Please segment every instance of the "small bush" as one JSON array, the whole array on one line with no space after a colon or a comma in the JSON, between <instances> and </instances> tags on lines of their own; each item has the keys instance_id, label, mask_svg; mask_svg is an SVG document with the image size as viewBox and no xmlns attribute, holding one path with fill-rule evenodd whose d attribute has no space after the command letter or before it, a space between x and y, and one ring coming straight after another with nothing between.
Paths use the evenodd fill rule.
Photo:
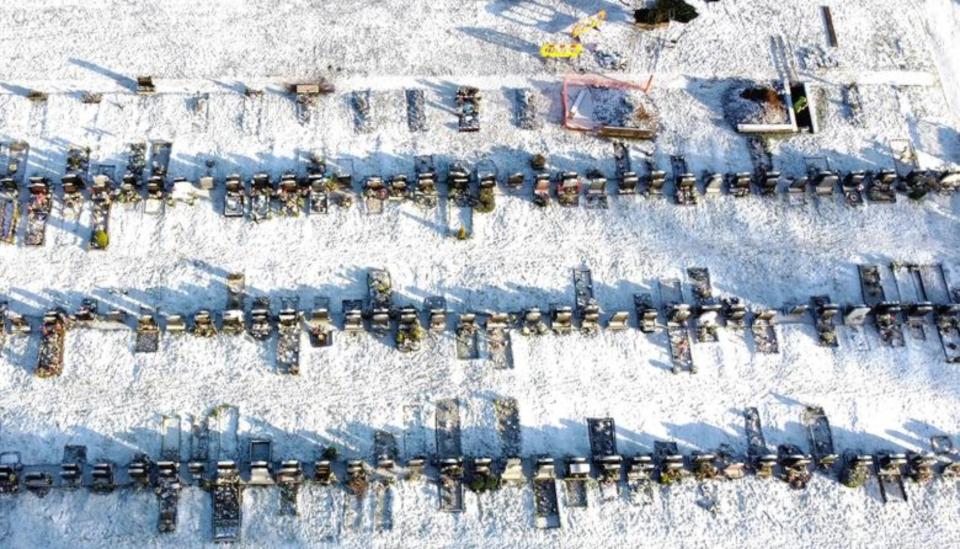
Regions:
<instances>
[{"instance_id":1,"label":"small bush","mask_svg":"<svg viewBox=\"0 0 960 549\"><path fill-rule=\"evenodd\" d=\"M468 488L475 493L479 493L483 492L486 484L484 477L477 476L472 479L468 485Z\"/></svg>"},{"instance_id":2,"label":"small bush","mask_svg":"<svg viewBox=\"0 0 960 549\"><path fill-rule=\"evenodd\" d=\"M491 188L485 188L479 190L478 203L476 209L477 212L482 213L491 213L495 208L495 199L494 190Z\"/></svg>"},{"instance_id":3,"label":"small bush","mask_svg":"<svg viewBox=\"0 0 960 549\"><path fill-rule=\"evenodd\" d=\"M469 489L474 492L479 494L499 489L500 487L500 479L493 475L477 475L472 478L468 485Z\"/></svg>"},{"instance_id":4,"label":"small bush","mask_svg":"<svg viewBox=\"0 0 960 549\"><path fill-rule=\"evenodd\" d=\"M855 489L862 487L865 483L865 479L860 475L855 474L851 474L846 478L842 482L846 487Z\"/></svg>"},{"instance_id":5,"label":"small bush","mask_svg":"<svg viewBox=\"0 0 960 549\"><path fill-rule=\"evenodd\" d=\"M540 171L545 169L547 161L546 157L542 154L537 154L532 157L531 162L531 167L535 170Z\"/></svg>"},{"instance_id":6,"label":"small bush","mask_svg":"<svg viewBox=\"0 0 960 549\"><path fill-rule=\"evenodd\" d=\"M223 414L232 408L232 405L228 404L220 404L211 409L210 414L209 412L209 417L214 418L219 418Z\"/></svg>"},{"instance_id":7,"label":"small bush","mask_svg":"<svg viewBox=\"0 0 960 549\"><path fill-rule=\"evenodd\" d=\"M408 330L402 329L398 330L396 334L396 342L398 346L402 346L409 341L415 343L422 341L422 328L416 325L415 325Z\"/></svg>"},{"instance_id":8,"label":"small bush","mask_svg":"<svg viewBox=\"0 0 960 549\"><path fill-rule=\"evenodd\" d=\"M93 236L93 240L95 248L100 249L106 249L109 244L109 236L107 232L103 230L96 230Z\"/></svg>"},{"instance_id":9,"label":"small bush","mask_svg":"<svg viewBox=\"0 0 960 549\"><path fill-rule=\"evenodd\" d=\"M678 471L672 472L662 471L658 479L660 484L664 486L668 486L679 483L681 480L681 473Z\"/></svg>"}]
</instances>

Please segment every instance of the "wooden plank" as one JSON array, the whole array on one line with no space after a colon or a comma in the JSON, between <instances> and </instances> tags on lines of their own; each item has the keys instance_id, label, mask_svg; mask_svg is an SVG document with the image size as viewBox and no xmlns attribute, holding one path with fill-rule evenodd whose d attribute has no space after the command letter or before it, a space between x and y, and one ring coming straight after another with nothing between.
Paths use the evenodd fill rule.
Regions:
<instances>
[{"instance_id":1,"label":"wooden plank","mask_svg":"<svg viewBox=\"0 0 960 549\"><path fill-rule=\"evenodd\" d=\"M831 47L838 47L838 42L830 8L827 6L822 6L821 8L827 33L828 41L828 45Z\"/></svg>"}]
</instances>

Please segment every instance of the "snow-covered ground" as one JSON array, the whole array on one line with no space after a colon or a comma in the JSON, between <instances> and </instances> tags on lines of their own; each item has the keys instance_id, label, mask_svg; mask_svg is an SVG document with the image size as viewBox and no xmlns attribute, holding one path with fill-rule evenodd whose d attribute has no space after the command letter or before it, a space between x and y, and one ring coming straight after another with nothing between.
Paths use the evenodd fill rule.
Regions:
<instances>
[{"instance_id":1,"label":"snow-covered ground","mask_svg":"<svg viewBox=\"0 0 960 549\"><path fill-rule=\"evenodd\" d=\"M751 170L746 141L723 120L721 97L734 78L781 78L793 70L824 93L823 132L773 143L774 164L788 174L800 175L807 157L827 157L838 170L891 168L889 140L908 139L925 168L955 166L959 160L956 48L957 2L856 0L831 5L841 46L828 49L818 1L726 0L709 4L693 1L703 14L691 24L648 33L630 27L628 7L611 1L478 2L146 2L37 0L0 5L0 139L30 142L30 172L59 178L69 144L92 146L94 162L122 166L127 142L166 138L174 143L170 175L196 178L214 158L217 176L302 169L301 151L317 151L353 166L354 175L411 173L414 154L435 154L439 161L493 159L501 175L525 167L527 153L546 152L555 168L613 172L612 148L606 141L560 129L559 79L572 69L596 70L592 54L572 64L538 60L539 43L556 40L578 19L606 8L609 21L586 42L628 55L628 73L614 76L643 83L651 73L662 126L657 142L633 147L636 164L645 156L668 171L670 154L685 154L692 172ZM507 395L519 401L524 455L589 453L585 417L614 416L622 453L650 452L654 440L676 440L683 451L745 445L741 413L746 405L760 408L768 443L807 445L799 414L806 403L825 407L839 448L925 450L930 435L960 432L960 372L944 362L936 334L896 350L883 348L871 332L871 351L856 351L845 338L836 352L816 346L812 327L783 326L780 355L758 355L742 336L724 330L719 343L694 346L698 375L671 375L665 337L628 333L526 339L515 335L516 369L500 371L483 362L457 361L449 331L418 354L404 355L368 336L320 350L304 345L300 377L275 372L272 347L244 337L166 337L156 355L133 355L132 333L74 330L68 334L64 375L53 380L34 377L37 339L8 337L0 359L0 449L18 449L28 463L58 461L64 443L89 445L89 456L127 462L135 451L158 452L160 414L200 414L223 402L240 407L240 436L270 436L277 456L312 458L318 445L336 444L349 456L371 457L374 428L404 434L410 408L419 406L429 431L437 399L460 397L466 454L499 454L492 400ZM89 220L66 225L55 208L43 249L0 245L0 290L15 311L36 316L55 304L75 309L85 295L133 312L145 304L174 314L224 306L226 273L245 272L251 295L297 296L306 308L317 294L339 300L364 296L367 268L388 268L400 301L420 304L427 295L444 294L454 311L518 309L573 301L572 269L589 266L603 310L630 309L633 295L694 266L709 266L717 292L772 306L828 292L838 303L858 300L856 264L904 260L960 264L956 197L851 209L836 202L791 206L774 199L711 197L692 209L656 201L612 198L610 210L536 209L527 197L499 196L495 213L474 215L475 235L466 243L447 236L445 213L404 204L377 217L350 210L256 224L221 217L218 204L179 205L157 218L115 207L107 253L85 251ZM277 492L246 492L244 538L250 545L341 544L397 546L599 546L631 540L674 546L949 546L960 542L959 494L949 483L909 488L910 503L890 506L819 476L805 493L754 479L718 486L718 513L703 511L695 482L659 493L652 507L638 508L619 501L564 512L564 528L547 533L533 529L530 491L505 490L467 501L467 514L438 513L435 486L402 484L395 499L393 532L341 530L339 493L306 488L298 520L277 517ZM198 545L209 540L209 496L194 488L183 495L177 534L155 535L156 499L149 492L97 496L85 492L0 498L0 546ZM324 75L339 89L321 100L309 124L299 124L283 84ZM481 132L457 134L452 95L460 84L478 85L485 92ZM513 121L513 87L535 87L548 122L540 132L518 130ZM403 88L427 89L429 131L407 131ZM373 90L374 133L355 133L348 91ZM132 77L153 74L159 94L142 98L131 93ZM850 84L857 84L858 110L843 103ZM100 104L80 103L83 90L104 93ZM31 88L49 93L46 105L28 102ZM242 86L268 90L261 98L246 98Z\"/></svg>"}]
</instances>

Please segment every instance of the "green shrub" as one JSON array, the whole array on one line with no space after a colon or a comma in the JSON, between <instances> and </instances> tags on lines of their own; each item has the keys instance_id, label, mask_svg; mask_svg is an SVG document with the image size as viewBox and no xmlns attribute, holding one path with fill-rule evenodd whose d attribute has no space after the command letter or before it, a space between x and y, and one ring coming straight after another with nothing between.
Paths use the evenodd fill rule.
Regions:
<instances>
[{"instance_id":1,"label":"green shrub","mask_svg":"<svg viewBox=\"0 0 960 549\"><path fill-rule=\"evenodd\" d=\"M96 230L93 235L93 240L94 246L98 249L106 249L109 244L109 236L107 232L103 230Z\"/></svg>"},{"instance_id":2,"label":"green shrub","mask_svg":"<svg viewBox=\"0 0 960 549\"><path fill-rule=\"evenodd\" d=\"M495 199L494 190L491 188L485 188L479 190L478 203L476 209L477 212L482 213L491 213L495 208Z\"/></svg>"},{"instance_id":3,"label":"green shrub","mask_svg":"<svg viewBox=\"0 0 960 549\"><path fill-rule=\"evenodd\" d=\"M681 473L678 471L672 472L662 471L658 479L660 484L664 486L669 486L681 482Z\"/></svg>"},{"instance_id":4,"label":"green shrub","mask_svg":"<svg viewBox=\"0 0 960 549\"><path fill-rule=\"evenodd\" d=\"M478 494L499 489L500 485L500 479L493 475L475 475L468 484L470 490Z\"/></svg>"}]
</instances>

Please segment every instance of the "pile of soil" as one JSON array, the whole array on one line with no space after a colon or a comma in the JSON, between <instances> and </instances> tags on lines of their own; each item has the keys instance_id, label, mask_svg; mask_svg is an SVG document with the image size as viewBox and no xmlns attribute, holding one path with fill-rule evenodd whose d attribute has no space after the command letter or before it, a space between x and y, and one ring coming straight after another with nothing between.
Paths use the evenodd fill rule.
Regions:
<instances>
[{"instance_id":1,"label":"pile of soil","mask_svg":"<svg viewBox=\"0 0 960 549\"><path fill-rule=\"evenodd\" d=\"M732 125L745 124L789 124L790 119L779 83L764 83L736 81L728 90L724 98L724 106L725 116Z\"/></svg>"}]
</instances>

